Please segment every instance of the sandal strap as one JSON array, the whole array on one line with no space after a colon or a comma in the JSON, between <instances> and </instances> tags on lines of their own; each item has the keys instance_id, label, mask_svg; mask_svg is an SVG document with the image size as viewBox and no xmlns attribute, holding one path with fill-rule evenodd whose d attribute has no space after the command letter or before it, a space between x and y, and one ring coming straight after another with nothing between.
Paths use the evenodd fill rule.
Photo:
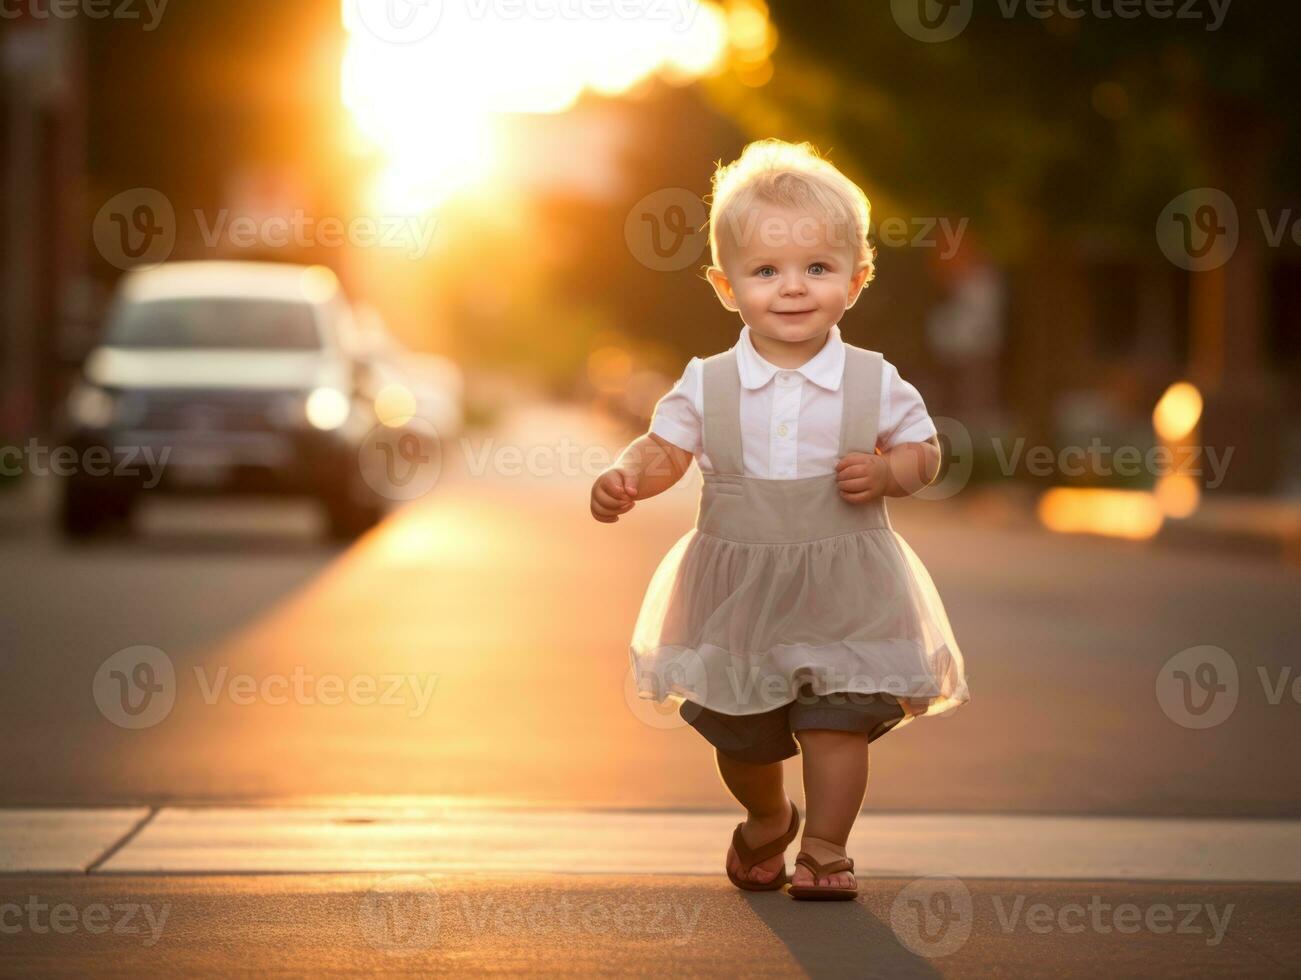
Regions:
<instances>
[{"instance_id":1,"label":"sandal strap","mask_svg":"<svg viewBox=\"0 0 1301 980\"><path fill-rule=\"evenodd\" d=\"M796 865L804 865L814 875L815 879L819 877L825 877L842 872L852 872L854 868L854 862L852 858L846 857L823 863L818 861L802 849L796 857Z\"/></svg>"},{"instance_id":2,"label":"sandal strap","mask_svg":"<svg viewBox=\"0 0 1301 980\"><path fill-rule=\"evenodd\" d=\"M791 821L786 832L781 836L755 848L751 848L745 841L742 834L743 823L739 823L734 830L732 844L741 863L748 869L778 854L783 854L798 834L800 816L795 804L791 802Z\"/></svg>"}]
</instances>

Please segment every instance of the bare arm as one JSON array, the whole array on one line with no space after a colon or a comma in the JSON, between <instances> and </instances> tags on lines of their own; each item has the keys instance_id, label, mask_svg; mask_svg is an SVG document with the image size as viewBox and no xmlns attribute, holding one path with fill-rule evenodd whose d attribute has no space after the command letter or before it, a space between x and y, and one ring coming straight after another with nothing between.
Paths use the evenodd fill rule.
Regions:
<instances>
[{"instance_id":1,"label":"bare arm","mask_svg":"<svg viewBox=\"0 0 1301 980\"><path fill-rule=\"evenodd\" d=\"M928 441L919 443L904 443L891 448L884 456L888 465L888 479L884 495L894 497L908 496L927 486L935 480L940 470L940 449L937 437L932 436Z\"/></svg>"},{"instance_id":2,"label":"bare arm","mask_svg":"<svg viewBox=\"0 0 1301 980\"><path fill-rule=\"evenodd\" d=\"M691 454L656 435L648 432L629 444L610 467L597 477L591 492L591 508L594 519L604 523L616 522L619 516L631 510L636 501L652 497L672 487L685 473L693 458Z\"/></svg>"},{"instance_id":3,"label":"bare arm","mask_svg":"<svg viewBox=\"0 0 1301 980\"><path fill-rule=\"evenodd\" d=\"M933 436L925 442L900 444L883 453L850 453L840 459L836 467L838 486L842 498L852 503L863 503L884 496L901 497L913 494L931 483L938 475L940 464L940 451L937 437Z\"/></svg>"}]
</instances>

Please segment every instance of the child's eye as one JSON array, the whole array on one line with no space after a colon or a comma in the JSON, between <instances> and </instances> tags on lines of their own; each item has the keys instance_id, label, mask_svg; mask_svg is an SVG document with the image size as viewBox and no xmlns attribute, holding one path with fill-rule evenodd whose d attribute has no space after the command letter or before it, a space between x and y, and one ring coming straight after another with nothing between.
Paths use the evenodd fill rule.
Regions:
<instances>
[{"instance_id":1,"label":"child's eye","mask_svg":"<svg viewBox=\"0 0 1301 980\"><path fill-rule=\"evenodd\" d=\"M814 263L809 268L809 272L814 275L823 275L827 270L825 265L821 263Z\"/></svg>"},{"instance_id":2,"label":"child's eye","mask_svg":"<svg viewBox=\"0 0 1301 980\"><path fill-rule=\"evenodd\" d=\"M777 271L772 266L766 266L758 269L755 274L762 278L768 278Z\"/></svg>"}]
</instances>

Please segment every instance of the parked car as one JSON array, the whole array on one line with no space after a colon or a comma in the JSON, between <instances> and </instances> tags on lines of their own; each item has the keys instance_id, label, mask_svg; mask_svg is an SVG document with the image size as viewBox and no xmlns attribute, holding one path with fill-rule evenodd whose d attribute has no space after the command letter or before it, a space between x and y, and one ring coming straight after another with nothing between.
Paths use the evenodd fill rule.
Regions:
<instances>
[{"instance_id":1,"label":"parked car","mask_svg":"<svg viewBox=\"0 0 1301 980\"><path fill-rule=\"evenodd\" d=\"M120 454L125 448L165 460L157 484L147 492L283 493L313 496L323 504L332 536L352 538L382 518L384 501L363 480L357 458L364 439L377 423L351 309L334 274L324 268L269 263L204 261L167 263L128 272L120 282L99 343L90 354L67 404L68 440L82 459L92 446ZM72 537L92 534L108 521L128 519L145 486L140 474L77 472L64 479L61 516L63 530Z\"/></svg>"}]
</instances>

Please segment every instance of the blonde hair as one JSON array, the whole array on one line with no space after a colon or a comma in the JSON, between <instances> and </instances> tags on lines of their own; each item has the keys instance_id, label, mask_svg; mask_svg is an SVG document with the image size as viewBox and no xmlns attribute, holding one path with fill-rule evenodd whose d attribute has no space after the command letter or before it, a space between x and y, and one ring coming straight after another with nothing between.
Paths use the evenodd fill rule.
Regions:
<instances>
[{"instance_id":1,"label":"blonde hair","mask_svg":"<svg viewBox=\"0 0 1301 980\"><path fill-rule=\"evenodd\" d=\"M727 226L738 227L737 216L760 201L778 206L814 210L831 223L848 231L848 245L854 249L856 262L867 262L867 283L875 276L875 250L866 238L870 225L871 206L866 194L808 142L796 144L777 139L765 139L749 143L736 160L725 165L720 162L713 177L710 207L710 240L712 264L720 267L720 230Z\"/></svg>"}]
</instances>

